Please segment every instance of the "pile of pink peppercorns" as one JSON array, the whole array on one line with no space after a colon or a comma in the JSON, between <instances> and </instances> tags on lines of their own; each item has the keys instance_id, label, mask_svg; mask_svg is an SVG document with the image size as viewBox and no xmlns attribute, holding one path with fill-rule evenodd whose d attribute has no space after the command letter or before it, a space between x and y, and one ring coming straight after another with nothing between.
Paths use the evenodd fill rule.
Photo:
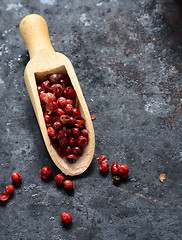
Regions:
<instances>
[{"instance_id":1,"label":"pile of pink peppercorns","mask_svg":"<svg viewBox=\"0 0 182 240\"><path fill-rule=\"evenodd\" d=\"M68 75L58 74L49 75L47 80L41 83L37 88L43 112L48 134L50 138L52 144L56 149L61 157L65 157L69 163L75 163L78 157L82 154L82 150L88 143L88 132L85 126L85 119L81 115L80 110L76 106L76 100L77 96L75 91L72 86Z\"/></svg>"}]
</instances>

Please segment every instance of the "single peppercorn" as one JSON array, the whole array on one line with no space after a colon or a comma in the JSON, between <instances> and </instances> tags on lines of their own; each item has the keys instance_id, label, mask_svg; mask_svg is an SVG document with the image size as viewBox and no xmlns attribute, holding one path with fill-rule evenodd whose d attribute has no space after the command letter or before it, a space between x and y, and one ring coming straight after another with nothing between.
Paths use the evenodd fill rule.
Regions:
<instances>
[{"instance_id":1,"label":"single peppercorn","mask_svg":"<svg viewBox=\"0 0 182 240\"><path fill-rule=\"evenodd\" d=\"M97 159L99 164L106 163L107 162L107 158L106 155L101 155L96 158Z\"/></svg>"},{"instance_id":2,"label":"single peppercorn","mask_svg":"<svg viewBox=\"0 0 182 240\"><path fill-rule=\"evenodd\" d=\"M51 173L51 168L48 166L46 166L42 168L41 173L41 177L46 180Z\"/></svg>"},{"instance_id":3,"label":"single peppercorn","mask_svg":"<svg viewBox=\"0 0 182 240\"><path fill-rule=\"evenodd\" d=\"M51 85L49 80L45 80L47 81L42 82L41 87L45 89L45 90L49 90Z\"/></svg>"},{"instance_id":4,"label":"single peppercorn","mask_svg":"<svg viewBox=\"0 0 182 240\"><path fill-rule=\"evenodd\" d=\"M80 147L76 146L72 148L72 153L76 156L78 157L79 156L82 154L82 149Z\"/></svg>"},{"instance_id":5,"label":"single peppercorn","mask_svg":"<svg viewBox=\"0 0 182 240\"><path fill-rule=\"evenodd\" d=\"M22 181L22 176L19 174L21 173L15 172L13 174L12 172L11 178L14 182L18 183Z\"/></svg>"},{"instance_id":6,"label":"single peppercorn","mask_svg":"<svg viewBox=\"0 0 182 240\"><path fill-rule=\"evenodd\" d=\"M56 134L55 129L52 127L48 127L47 131L49 136L54 137Z\"/></svg>"},{"instance_id":7,"label":"single peppercorn","mask_svg":"<svg viewBox=\"0 0 182 240\"><path fill-rule=\"evenodd\" d=\"M118 163L117 165L116 161L114 161L111 167L111 172L114 174L118 174Z\"/></svg>"},{"instance_id":8,"label":"single peppercorn","mask_svg":"<svg viewBox=\"0 0 182 240\"><path fill-rule=\"evenodd\" d=\"M71 164L76 162L77 160L77 156L73 154L69 154L66 158L69 163L71 163Z\"/></svg>"},{"instance_id":9,"label":"single peppercorn","mask_svg":"<svg viewBox=\"0 0 182 240\"><path fill-rule=\"evenodd\" d=\"M55 176L55 182L59 184L64 184L65 180L66 180L64 176L61 174L59 174Z\"/></svg>"},{"instance_id":10,"label":"single peppercorn","mask_svg":"<svg viewBox=\"0 0 182 240\"><path fill-rule=\"evenodd\" d=\"M72 100L70 99L65 100L67 101L67 104L72 104L70 105L74 106L74 104Z\"/></svg>"},{"instance_id":11,"label":"single peppercorn","mask_svg":"<svg viewBox=\"0 0 182 240\"><path fill-rule=\"evenodd\" d=\"M59 74L53 74L49 76L49 81L53 84L59 83L59 79L60 80Z\"/></svg>"},{"instance_id":12,"label":"single peppercorn","mask_svg":"<svg viewBox=\"0 0 182 240\"><path fill-rule=\"evenodd\" d=\"M73 107L72 115L73 117L80 116L80 110L79 109L75 107L74 109Z\"/></svg>"},{"instance_id":13,"label":"single peppercorn","mask_svg":"<svg viewBox=\"0 0 182 240\"><path fill-rule=\"evenodd\" d=\"M109 164L107 163L102 163L102 165L101 163L99 167L100 171L105 172L107 172L109 169Z\"/></svg>"},{"instance_id":14,"label":"single peppercorn","mask_svg":"<svg viewBox=\"0 0 182 240\"><path fill-rule=\"evenodd\" d=\"M72 128L72 133L74 137L78 137L80 134L80 129L78 128Z\"/></svg>"},{"instance_id":15,"label":"single peppercorn","mask_svg":"<svg viewBox=\"0 0 182 240\"><path fill-rule=\"evenodd\" d=\"M65 223L70 223L72 221L72 217L71 214L65 212L61 214L61 220Z\"/></svg>"},{"instance_id":16,"label":"single peppercorn","mask_svg":"<svg viewBox=\"0 0 182 240\"><path fill-rule=\"evenodd\" d=\"M128 166L124 164L120 164L119 166L118 164L118 174L123 178L129 177L128 176L129 172L129 170Z\"/></svg>"},{"instance_id":17,"label":"single peppercorn","mask_svg":"<svg viewBox=\"0 0 182 240\"><path fill-rule=\"evenodd\" d=\"M5 189L7 194L10 195L14 192L14 186L13 185L9 185L8 187L7 185Z\"/></svg>"},{"instance_id":18,"label":"single peppercorn","mask_svg":"<svg viewBox=\"0 0 182 240\"><path fill-rule=\"evenodd\" d=\"M68 140L70 145L72 146L76 145L77 141L75 137L71 137L71 135Z\"/></svg>"},{"instance_id":19,"label":"single peppercorn","mask_svg":"<svg viewBox=\"0 0 182 240\"><path fill-rule=\"evenodd\" d=\"M7 193L1 192L0 199L0 201L7 201L9 197L9 195Z\"/></svg>"},{"instance_id":20,"label":"single peppercorn","mask_svg":"<svg viewBox=\"0 0 182 240\"><path fill-rule=\"evenodd\" d=\"M64 183L64 188L68 190L73 190L74 189L74 185L72 181L70 180L65 180Z\"/></svg>"},{"instance_id":21,"label":"single peppercorn","mask_svg":"<svg viewBox=\"0 0 182 240\"><path fill-rule=\"evenodd\" d=\"M37 89L39 94L44 93L45 93L45 89L40 86L38 86Z\"/></svg>"},{"instance_id":22,"label":"single peppercorn","mask_svg":"<svg viewBox=\"0 0 182 240\"><path fill-rule=\"evenodd\" d=\"M85 147L88 143L88 139L87 138L83 136L79 136L77 140L77 145L80 147Z\"/></svg>"},{"instance_id":23,"label":"single peppercorn","mask_svg":"<svg viewBox=\"0 0 182 240\"><path fill-rule=\"evenodd\" d=\"M66 106L67 105L67 101L65 97L59 97L57 101L59 106L61 107L59 108L62 108Z\"/></svg>"},{"instance_id":24,"label":"single peppercorn","mask_svg":"<svg viewBox=\"0 0 182 240\"><path fill-rule=\"evenodd\" d=\"M81 132L81 135L85 137L88 137L88 133L87 129L83 129Z\"/></svg>"}]
</instances>

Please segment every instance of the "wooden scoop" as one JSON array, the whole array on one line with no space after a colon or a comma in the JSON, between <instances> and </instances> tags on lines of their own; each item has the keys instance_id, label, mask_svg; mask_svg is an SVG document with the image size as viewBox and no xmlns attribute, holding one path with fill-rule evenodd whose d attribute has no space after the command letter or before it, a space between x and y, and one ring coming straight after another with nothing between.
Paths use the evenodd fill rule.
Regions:
<instances>
[{"instance_id":1,"label":"wooden scoop","mask_svg":"<svg viewBox=\"0 0 182 240\"><path fill-rule=\"evenodd\" d=\"M93 158L95 146L95 139L93 126L87 105L86 104L84 97L77 78L73 67L69 59L64 55L60 53L55 52L50 42L48 30L46 22L40 15L35 14L31 14L23 18L20 24L20 32L24 40L29 52L30 58L31 58L26 67L24 73L25 83L36 115L42 134L45 144L50 155L53 161L56 165L64 174L72 176L81 174L88 168ZM60 73L67 74L70 78L72 85L76 92L78 101L78 108L80 109L81 115L86 121L85 126L88 131L89 135L89 141L87 146L83 150L82 156L79 157L76 163L71 164L65 159L60 157L58 153L50 143L50 139L47 133L47 130L38 94L37 87L37 82L42 82L46 79L47 74Z\"/></svg>"}]
</instances>

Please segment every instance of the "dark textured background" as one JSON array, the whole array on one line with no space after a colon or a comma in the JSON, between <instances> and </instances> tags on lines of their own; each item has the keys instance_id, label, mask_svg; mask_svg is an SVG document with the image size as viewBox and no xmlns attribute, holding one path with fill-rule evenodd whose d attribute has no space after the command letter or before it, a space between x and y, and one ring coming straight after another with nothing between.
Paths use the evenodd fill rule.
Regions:
<instances>
[{"instance_id":1,"label":"dark textured background","mask_svg":"<svg viewBox=\"0 0 182 240\"><path fill-rule=\"evenodd\" d=\"M32 0L21 1L0 0L0 110L1 114L0 131L1 140L0 155L0 191L4 190L5 186L11 183L10 175L14 170L19 171L23 177L22 185L16 187L15 192L6 204L0 204L0 239L20 239L27 240L32 239L73 240L91 239L102 240L112 239L167 240L182 239L182 146L181 142L182 132L182 89L181 84L182 62L182 6L181 1L169 0L94 0L90 1L80 0L69 1L65 0ZM49 29L51 41L56 51L64 53L72 62L87 102L90 112L96 114L97 118L94 122L96 141L95 157L101 154L107 154L109 164L116 160L120 163L126 163L130 169L130 176L128 181L121 183L119 187L113 186L111 172L104 176L98 171L98 162L94 159L89 169L81 176L73 178L75 189L73 193L69 193L56 186L53 178L59 171L54 165L47 152L40 132L23 79L23 71L29 59L25 45L19 33L18 25L23 17L31 13L38 13L46 19ZM74 218L71 225L67 227L60 222L60 214L64 211L70 212ZM53 176L47 181L43 181L40 177L41 167L48 165L52 168ZM161 172L166 173L166 180L162 184L158 178Z\"/></svg>"}]
</instances>

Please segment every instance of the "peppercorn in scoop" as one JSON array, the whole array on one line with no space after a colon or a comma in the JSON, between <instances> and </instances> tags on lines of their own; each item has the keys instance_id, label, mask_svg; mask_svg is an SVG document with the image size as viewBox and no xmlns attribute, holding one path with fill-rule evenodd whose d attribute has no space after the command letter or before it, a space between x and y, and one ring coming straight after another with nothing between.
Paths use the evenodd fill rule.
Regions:
<instances>
[{"instance_id":1,"label":"peppercorn in scoop","mask_svg":"<svg viewBox=\"0 0 182 240\"><path fill-rule=\"evenodd\" d=\"M68 75L58 74L53 74L48 76L48 78L37 87L38 92L43 112L48 134L50 138L51 143L55 148L58 152L61 157L65 157L69 163L75 163L80 155L81 156L83 148L88 144L88 132L85 126L85 119L81 115L80 110L76 106L76 100L77 96L75 91L73 88Z\"/></svg>"}]
</instances>

